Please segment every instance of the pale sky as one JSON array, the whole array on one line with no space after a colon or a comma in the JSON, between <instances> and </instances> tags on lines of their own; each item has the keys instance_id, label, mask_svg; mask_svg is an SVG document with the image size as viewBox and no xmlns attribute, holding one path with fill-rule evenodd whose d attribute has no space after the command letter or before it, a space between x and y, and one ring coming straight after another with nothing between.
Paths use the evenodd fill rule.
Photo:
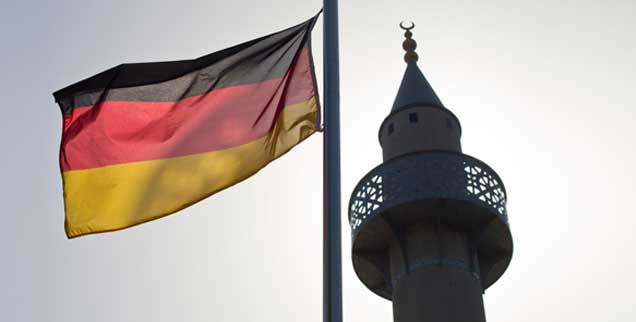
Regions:
<instances>
[{"instance_id":1,"label":"pale sky","mask_svg":"<svg viewBox=\"0 0 636 322\"><path fill-rule=\"evenodd\" d=\"M532 322L541 321L623 322L636 320L636 261L634 257L636 214L632 207L636 190L636 89L636 2L630 0L584 1L426 1L416 0L388 1L350 0L341 2L342 171L344 320L348 322L392 322L392 304L372 293L357 279L351 264L347 204L352 190L360 178L382 161L377 130L392 105L404 68L400 20L415 20L414 38L418 43L419 65L445 105L459 117L463 130L463 151L488 163L503 178L509 197L508 208L515 249L510 269L484 296L488 322ZM322 134L316 134L248 180L176 214L123 231L67 240L63 228L63 202L58 162L61 116L51 92L122 62L158 61L195 58L302 22L320 9L321 1L262 0L204 1L2 1L0 8L1 87L4 111L0 128L0 145L4 153L0 160L2 233L0 239L0 321L290 321L322 322L322 208ZM314 30L314 49L319 82L322 82L322 25L320 21Z\"/></svg>"}]
</instances>

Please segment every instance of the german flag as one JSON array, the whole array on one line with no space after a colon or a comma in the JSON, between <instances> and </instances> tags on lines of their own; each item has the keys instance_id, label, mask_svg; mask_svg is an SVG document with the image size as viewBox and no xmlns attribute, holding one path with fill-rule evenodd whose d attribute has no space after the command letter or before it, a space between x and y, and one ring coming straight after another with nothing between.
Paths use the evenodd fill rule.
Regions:
<instances>
[{"instance_id":1,"label":"german flag","mask_svg":"<svg viewBox=\"0 0 636 322\"><path fill-rule=\"evenodd\" d=\"M311 51L310 36L316 17L297 26L192 60L150 63L123 64L53 93L63 115L63 129L60 152L60 165L63 181L66 233L69 238L94 233L118 230L171 214L249 177L315 132L319 126L319 106Z\"/></svg>"}]
</instances>

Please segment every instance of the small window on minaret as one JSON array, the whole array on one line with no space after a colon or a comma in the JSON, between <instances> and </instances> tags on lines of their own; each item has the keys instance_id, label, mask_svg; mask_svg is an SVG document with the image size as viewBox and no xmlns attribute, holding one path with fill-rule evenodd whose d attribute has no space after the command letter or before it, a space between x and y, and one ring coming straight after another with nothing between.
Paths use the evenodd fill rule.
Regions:
<instances>
[{"instance_id":1,"label":"small window on minaret","mask_svg":"<svg viewBox=\"0 0 636 322\"><path fill-rule=\"evenodd\" d=\"M418 121L418 114L416 113L409 113L409 119L410 123L417 123Z\"/></svg>"},{"instance_id":2,"label":"small window on minaret","mask_svg":"<svg viewBox=\"0 0 636 322\"><path fill-rule=\"evenodd\" d=\"M388 135L391 135L394 131L394 127L393 123L390 123L388 126Z\"/></svg>"}]
</instances>

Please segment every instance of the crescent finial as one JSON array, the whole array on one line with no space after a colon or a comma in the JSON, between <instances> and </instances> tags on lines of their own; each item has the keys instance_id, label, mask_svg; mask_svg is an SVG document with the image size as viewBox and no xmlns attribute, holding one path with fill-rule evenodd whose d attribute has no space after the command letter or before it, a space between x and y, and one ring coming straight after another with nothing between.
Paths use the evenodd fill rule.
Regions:
<instances>
[{"instance_id":1,"label":"crescent finial","mask_svg":"<svg viewBox=\"0 0 636 322\"><path fill-rule=\"evenodd\" d=\"M408 31L414 28L415 26L414 22L413 21L409 21L411 25L411 26L408 27L404 26L404 21L401 21L399 25L401 29L402 29L406 31Z\"/></svg>"}]
</instances>

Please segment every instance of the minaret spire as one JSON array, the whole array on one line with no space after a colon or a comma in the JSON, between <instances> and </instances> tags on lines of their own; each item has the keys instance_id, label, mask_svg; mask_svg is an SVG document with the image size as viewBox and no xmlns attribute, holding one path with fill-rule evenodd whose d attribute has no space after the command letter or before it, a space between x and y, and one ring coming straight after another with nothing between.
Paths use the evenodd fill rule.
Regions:
<instances>
[{"instance_id":1,"label":"minaret spire","mask_svg":"<svg viewBox=\"0 0 636 322\"><path fill-rule=\"evenodd\" d=\"M416 26L412 21L410 27L405 27L403 23L400 23L400 27L405 31L404 35L405 39L402 46L405 51L404 59L407 65L400 87L392 108L392 112L394 112L417 105L444 108L442 103L430 85L417 65L418 55L415 51L417 47L416 41L412 38L413 34L411 30Z\"/></svg>"}]
</instances>

